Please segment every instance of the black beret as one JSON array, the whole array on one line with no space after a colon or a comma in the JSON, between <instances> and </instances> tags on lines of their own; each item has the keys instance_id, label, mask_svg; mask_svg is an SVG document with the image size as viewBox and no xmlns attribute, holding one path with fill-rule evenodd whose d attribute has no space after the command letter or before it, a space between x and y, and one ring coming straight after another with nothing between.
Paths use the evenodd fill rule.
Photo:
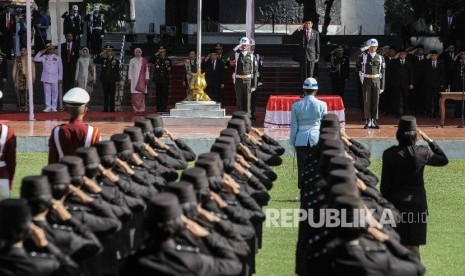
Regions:
<instances>
[{"instance_id":1,"label":"black beret","mask_svg":"<svg viewBox=\"0 0 465 276\"><path fill-rule=\"evenodd\" d=\"M101 156L107 155L111 155L113 156L117 154L117 151L114 142L110 140L111 141L101 141L96 143L95 146L100 157Z\"/></svg>"},{"instance_id":2,"label":"black beret","mask_svg":"<svg viewBox=\"0 0 465 276\"><path fill-rule=\"evenodd\" d=\"M356 185L356 175L354 170L335 170L330 172L326 180L328 184L333 185L339 184L352 185L352 186Z\"/></svg>"},{"instance_id":3,"label":"black beret","mask_svg":"<svg viewBox=\"0 0 465 276\"><path fill-rule=\"evenodd\" d=\"M227 127L228 128L236 129L238 131L239 135L244 135L246 132L246 127L244 121L240 119L232 119L228 122Z\"/></svg>"},{"instance_id":4,"label":"black beret","mask_svg":"<svg viewBox=\"0 0 465 276\"><path fill-rule=\"evenodd\" d=\"M59 184L68 184L71 182L71 178L69 173L68 171L68 167L64 164L63 164L56 163L45 166L42 170L42 175L46 175L51 186Z\"/></svg>"},{"instance_id":5,"label":"black beret","mask_svg":"<svg viewBox=\"0 0 465 276\"><path fill-rule=\"evenodd\" d=\"M224 168L223 167L223 162L219 153L215 152L206 152L208 153L203 153L199 155L198 156L198 160L204 159L213 158L218 165L221 172L222 172Z\"/></svg>"},{"instance_id":6,"label":"black beret","mask_svg":"<svg viewBox=\"0 0 465 276\"><path fill-rule=\"evenodd\" d=\"M140 119L136 119L134 123L134 126L139 128L141 129L143 133L148 132L153 132L153 126L151 120L147 119L138 118Z\"/></svg>"},{"instance_id":7,"label":"black beret","mask_svg":"<svg viewBox=\"0 0 465 276\"><path fill-rule=\"evenodd\" d=\"M152 124L152 127L155 128L159 127L163 128L164 126L163 120L159 114L149 114L148 116L147 114L145 118L150 120Z\"/></svg>"},{"instance_id":8,"label":"black beret","mask_svg":"<svg viewBox=\"0 0 465 276\"><path fill-rule=\"evenodd\" d=\"M205 157L201 159L198 159L195 163L195 167L203 168L206 172L208 177L221 176L222 172L219 166L220 161L219 163L215 158L209 157Z\"/></svg>"},{"instance_id":9,"label":"black beret","mask_svg":"<svg viewBox=\"0 0 465 276\"><path fill-rule=\"evenodd\" d=\"M197 203L196 195L192 183L184 181L180 181L178 182L173 182L169 183L166 187L166 191L175 194L178 198L180 204L189 203Z\"/></svg>"},{"instance_id":10,"label":"black beret","mask_svg":"<svg viewBox=\"0 0 465 276\"><path fill-rule=\"evenodd\" d=\"M226 144L231 145L233 149L236 149L236 140L235 142L234 138L225 136L220 136L215 139L215 143L222 143Z\"/></svg>"},{"instance_id":11,"label":"black beret","mask_svg":"<svg viewBox=\"0 0 465 276\"><path fill-rule=\"evenodd\" d=\"M137 127L126 127L123 132L131 138L129 139L133 142L144 142L144 136L141 128Z\"/></svg>"},{"instance_id":12,"label":"black beret","mask_svg":"<svg viewBox=\"0 0 465 276\"><path fill-rule=\"evenodd\" d=\"M322 142L321 150L323 151L333 149L335 149L339 150L344 151L344 146L342 140L324 140L323 144Z\"/></svg>"},{"instance_id":13,"label":"black beret","mask_svg":"<svg viewBox=\"0 0 465 276\"><path fill-rule=\"evenodd\" d=\"M77 149L76 148L75 154L83 159L84 164L87 166L87 165L100 164L100 159L96 148L94 147L81 147Z\"/></svg>"},{"instance_id":14,"label":"black beret","mask_svg":"<svg viewBox=\"0 0 465 276\"><path fill-rule=\"evenodd\" d=\"M417 126L416 119L414 116L406 115L408 116L402 116L400 119L398 126L398 131L404 132L415 131L417 130Z\"/></svg>"},{"instance_id":15,"label":"black beret","mask_svg":"<svg viewBox=\"0 0 465 276\"><path fill-rule=\"evenodd\" d=\"M356 197L360 197L360 192L357 187L356 185L347 185L346 183L342 183L340 184L336 184L331 187L330 192L330 197L337 197L341 196L350 195Z\"/></svg>"},{"instance_id":16,"label":"black beret","mask_svg":"<svg viewBox=\"0 0 465 276\"><path fill-rule=\"evenodd\" d=\"M330 163L329 168L330 171L341 169L348 170L354 170L354 166L353 161L348 158L344 156L338 156L330 159Z\"/></svg>"},{"instance_id":17,"label":"black beret","mask_svg":"<svg viewBox=\"0 0 465 276\"><path fill-rule=\"evenodd\" d=\"M134 150L134 148L130 138L127 134L113 134L110 139L113 141L117 151L118 152L120 153L124 151L129 151L133 152Z\"/></svg>"},{"instance_id":18,"label":"black beret","mask_svg":"<svg viewBox=\"0 0 465 276\"><path fill-rule=\"evenodd\" d=\"M217 152L220 156L222 159L233 158L235 157L235 153L233 147L233 146L227 144L221 143L214 143L211 148L212 153L213 152Z\"/></svg>"},{"instance_id":19,"label":"black beret","mask_svg":"<svg viewBox=\"0 0 465 276\"><path fill-rule=\"evenodd\" d=\"M340 123L338 117L337 119L337 115L336 118L335 118L331 116L329 117L324 118L321 120L320 129L327 128L335 128L339 130L340 128ZM325 114L328 115L330 114Z\"/></svg>"},{"instance_id":20,"label":"black beret","mask_svg":"<svg viewBox=\"0 0 465 276\"><path fill-rule=\"evenodd\" d=\"M60 163L64 164L68 167L68 171L71 177L77 177L84 176L85 174L85 168L84 164L83 159L77 156L73 156L69 155L70 156L65 156L60 159Z\"/></svg>"},{"instance_id":21,"label":"black beret","mask_svg":"<svg viewBox=\"0 0 465 276\"><path fill-rule=\"evenodd\" d=\"M182 180L193 184L195 189L198 190L204 188L208 188L209 184L206 172L204 169L196 167L192 168L188 168L182 172L180 180Z\"/></svg>"},{"instance_id":22,"label":"black beret","mask_svg":"<svg viewBox=\"0 0 465 276\"><path fill-rule=\"evenodd\" d=\"M42 175L35 175L33 176L27 176L23 178L20 190L20 197L27 200L34 199L40 197L49 198L50 201L52 197L51 191L51 187L46 176Z\"/></svg>"},{"instance_id":23,"label":"black beret","mask_svg":"<svg viewBox=\"0 0 465 276\"><path fill-rule=\"evenodd\" d=\"M235 111L232 115L232 119L240 119L244 121L246 128L250 130L251 126L251 123L250 116L247 112L243 111Z\"/></svg>"},{"instance_id":24,"label":"black beret","mask_svg":"<svg viewBox=\"0 0 465 276\"><path fill-rule=\"evenodd\" d=\"M344 156L344 151L340 149L328 149L330 150L325 150L321 152L319 161L318 166L318 170L320 174L324 177L327 175L329 167L330 161L333 157L342 156Z\"/></svg>"},{"instance_id":25,"label":"black beret","mask_svg":"<svg viewBox=\"0 0 465 276\"><path fill-rule=\"evenodd\" d=\"M177 197L173 194L164 192L153 196L148 204L147 208L146 217L146 225L155 225L159 223L167 222L180 217L182 214L182 210Z\"/></svg>"},{"instance_id":26,"label":"black beret","mask_svg":"<svg viewBox=\"0 0 465 276\"><path fill-rule=\"evenodd\" d=\"M235 129L229 128L225 128L227 129L223 129L220 133L220 136L232 137L235 140L235 144L238 145L241 141L238 131Z\"/></svg>"},{"instance_id":27,"label":"black beret","mask_svg":"<svg viewBox=\"0 0 465 276\"><path fill-rule=\"evenodd\" d=\"M26 200L22 199L5 199L0 202L0 240L8 237L12 231L16 231L20 228L26 228L31 219L30 209Z\"/></svg>"}]
</instances>

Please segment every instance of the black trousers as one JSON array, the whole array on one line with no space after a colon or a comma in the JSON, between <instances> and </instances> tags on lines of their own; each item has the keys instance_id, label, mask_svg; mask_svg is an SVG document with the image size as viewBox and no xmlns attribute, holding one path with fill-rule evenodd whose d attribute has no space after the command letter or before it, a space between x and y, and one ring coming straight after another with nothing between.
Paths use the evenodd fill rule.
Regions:
<instances>
[{"instance_id":1,"label":"black trousers","mask_svg":"<svg viewBox=\"0 0 465 276\"><path fill-rule=\"evenodd\" d=\"M7 59L10 59L13 45L13 34L9 31L4 32L2 38L2 43L1 47L2 51L6 56Z\"/></svg>"},{"instance_id":2,"label":"black trousers","mask_svg":"<svg viewBox=\"0 0 465 276\"><path fill-rule=\"evenodd\" d=\"M306 78L313 77L314 75L315 62L313 61L307 61L303 60L305 61L301 61L300 66L300 72L302 84Z\"/></svg>"},{"instance_id":3,"label":"black trousers","mask_svg":"<svg viewBox=\"0 0 465 276\"><path fill-rule=\"evenodd\" d=\"M394 87L396 88L392 88L392 109L391 111L393 115L404 115L409 114L410 109L409 100L411 92L408 87Z\"/></svg>"},{"instance_id":4,"label":"black trousers","mask_svg":"<svg viewBox=\"0 0 465 276\"><path fill-rule=\"evenodd\" d=\"M91 34L90 38L91 40L91 44L92 54L97 55L101 53L102 49L102 41L101 34L102 34L101 30L95 29L94 29Z\"/></svg>"},{"instance_id":5,"label":"black trousers","mask_svg":"<svg viewBox=\"0 0 465 276\"><path fill-rule=\"evenodd\" d=\"M167 108L168 101L169 95L169 82L165 82L167 83L156 83L156 104L157 112L166 112Z\"/></svg>"},{"instance_id":6,"label":"black trousers","mask_svg":"<svg viewBox=\"0 0 465 276\"><path fill-rule=\"evenodd\" d=\"M438 114L439 110L439 98L440 88L426 87L425 86L426 98L426 115L431 116L435 116Z\"/></svg>"},{"instance_id":7,"label":"black trousers","mask_svg":"<svg viewBox=\"0 0 465 276\"><path fill-rule=\"evenodd\" d=\"M102 85L104 97L104 112L114 112L115 110L115 101L116 87L116 83L114 82L102 82Z\"/></svg>"},{"instance_id":8,"label":"black trousers","mask_svg":"<svg viewBox=\"0 0 465 276\"><path fill-rule=\"evenodd\" d=\"M298 176L298 188L301 189L304 181L302 178L302 176L305 171L305 162L307 158L310 154L312 149L312 147L308 145L309 146L296 146L295 148L297 160Z\"/></svg>"},{"instance_id":9,"label":"black trousers","mask_svg":"<svg viewBox=\"0 0 465 276\"><path fill-rule=\"evenodd\" d=\"M251 93L251 116L254 117L254 115L256 107L256 102L257 92L256 90Z\"/></svg>"},{"instance_id":10,"label":"black trousers","mask_svg":"<svg viewBox=\"0 0 465 276\"><path fill-rule=\"evenodd\" d=\"M340 77L333 77L331 78L332 88L332 94L341 96L342 99L344 99L345 83L345 79Z\"/></svg>"},{"instance_id":11,"label":"black trousers","mask_svg":"<svg viewBox=\"0 0 465 276\"><path fill-rule=\"evenodd\" d=\"M206 91L207 95L209 96L211 100L217 102L222 103L222 92L221 87L217 86L207 86Z\"/></svg>"}]
</instances>

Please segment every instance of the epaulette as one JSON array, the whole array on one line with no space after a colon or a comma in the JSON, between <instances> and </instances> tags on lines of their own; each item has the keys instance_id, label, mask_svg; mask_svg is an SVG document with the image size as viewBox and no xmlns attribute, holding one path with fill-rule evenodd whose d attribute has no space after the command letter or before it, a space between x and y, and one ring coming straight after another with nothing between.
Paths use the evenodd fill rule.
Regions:
<instances>
[{"instance_id":1,"label":"epaulette","mask_svg":"<svg viewBox=\"0 0 465 276\"><path fill-rule=\"evenodd\" d=\"M73 231L73 228L69 226L56 224L53 224L52 227L53 229L57 229L62 231L71 232Z\"/></svg>"},{"instance_id":2,"label":"epaulette","mask_svg":"<svg viewBox=\"0 0 465 276\"><path fill-rule=\"evenodd\" d=\"M29 254L32 258L47 259L54 259L54 256L50 254L41 252L31 251L33 252L29 252Z\"/></svg>"},{"instance_id":3,"label":"epaulette","mask_svg":"<svg viewBox=\"0 0 465 276\"><path fill-rule=\"evenodd\" d=\"M200 253L200 249L197 247L187 245L183 245L177 244L175 248L177 252L178 251L183 252L193 253L197 254Z\"/></svg>"}]
</instances>

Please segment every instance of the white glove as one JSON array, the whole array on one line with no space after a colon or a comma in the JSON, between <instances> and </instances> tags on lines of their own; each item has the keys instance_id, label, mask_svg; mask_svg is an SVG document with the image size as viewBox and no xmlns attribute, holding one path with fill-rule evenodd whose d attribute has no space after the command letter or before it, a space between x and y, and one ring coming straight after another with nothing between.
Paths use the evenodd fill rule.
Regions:
<instances>
[{"instance_id":1,"label":"white glove","mask_svg":"<svg viewBox=\"0 0 465 276\"><path fill-rule=\"evenodd\" d=\"M240 49L241 45L240 44L236 46L235 47L233 50L236 51Z\"/></svg>"},{"instance_id":2,"label":"white glove","mask_svg":"<svg viewBox=\"0 0 465 276\"><path fill-rule=\"evenodd\" d=\"M380 93L381 95L384 91L385 90L380 90Z\"/></svg>"}]
</instances>

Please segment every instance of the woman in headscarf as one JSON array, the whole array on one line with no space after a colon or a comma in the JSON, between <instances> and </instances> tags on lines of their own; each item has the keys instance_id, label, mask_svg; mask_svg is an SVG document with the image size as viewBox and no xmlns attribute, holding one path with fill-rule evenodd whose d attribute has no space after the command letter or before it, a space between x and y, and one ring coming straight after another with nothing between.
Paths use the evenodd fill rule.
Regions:
<instances>
[{"instance_id":1,"label":"woman in headscarf","mask_svg":"<svg viewBox=\"0 0 465 276\"><path fill-rule=\"evenodd\" d=\"M28 66L27 59L28 53L26 47L21 47L21 56L17 57L14 62L12 72L12 78L16 92L17 96L17 107L19 111L28 111L28 81L27 83L28 75ZM32 62L32 81L34 84L35 78L35 64L36 63Z\"/></svg>"},{"instance_id":2,"label":"woman in headscarf","mask_svg":"<svg viewBox=\"0 0 465 276\"><path fill-rule=\"evenodd\" d=\"M91 97L93 90L93 88L96 82L95 78L96 76L96 67L92 59L89 54L89 49L85 47L82 50L82 55L78 60L76 66L75 81L75 85L86 90Z\"/></svg>"},{"instance_id":3,"label":"woman in headscarf","mask_svg":"<svg viewBox=\"0 0 465 276\"><path fill-rule=\"evenodd\" d=\"M137 113L141 112L145 112L145 95L147 92L147 87L150 78L149 74L148 65L148 61L142 57L142 50L139 48L135 48L134 53L135 57L131 59L129 63L128 78L130 85L131 99L133 110Z\"/></svg>"}]
</instances>

